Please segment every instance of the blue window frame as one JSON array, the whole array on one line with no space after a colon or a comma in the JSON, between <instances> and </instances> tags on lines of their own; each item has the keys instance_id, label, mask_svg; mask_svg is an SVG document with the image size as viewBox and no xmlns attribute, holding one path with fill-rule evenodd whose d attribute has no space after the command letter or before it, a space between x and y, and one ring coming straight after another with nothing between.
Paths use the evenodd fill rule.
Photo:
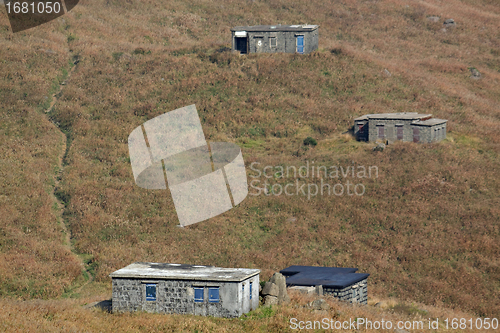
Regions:
<instances>
[{"instance_id":1,"label":"blue window frame","mask_svg":"<svg viewBox=\"0 0 500 333\"><path fill-rule=\"evenodd\" d=\"M204 288L195 287L194 290L194 301L197 302L204 302Z\"/></svg>"},{"instance_id":2,"label":"blue window frame","mask_svg":"<svg viewBox=\"0 0 500 333\"><path fill-rule=\"evenodd\" d=\"M156 301L156 284L146 284L146 301Z\"/></svg>"},{"instance_id":3,"label":"blue window frame","mask_svg":"<svg viewBox=\"0 0 500 333\"><path fill-rule=\"evenodd\" d=\"M249 285L249 290L250 296L249 294L249 299L252 299L252 282L250 282Z\"/></svg>"},{"instance_id":4,"label":"blue window frame","mask_svg":"<svg viewBox=\"0 0 500 333\"><path fill-rule=\"evenodd\" d=\"M302 35L298 35L300 36L296 36L296 39L297 53L303 54L304 52L304 36Z\"/></svg>"},{"instance_id":5,"label":"blue window frame","mask_svg":"<svg viewBox=\"0 0 500 333\"><path fill-rule=\"evenodd\" d=\"M208 287L209 295L209 302L214 303L218 303L219 301L219 287L210 287L209 289Z\"/></svg>"}]
</instances>

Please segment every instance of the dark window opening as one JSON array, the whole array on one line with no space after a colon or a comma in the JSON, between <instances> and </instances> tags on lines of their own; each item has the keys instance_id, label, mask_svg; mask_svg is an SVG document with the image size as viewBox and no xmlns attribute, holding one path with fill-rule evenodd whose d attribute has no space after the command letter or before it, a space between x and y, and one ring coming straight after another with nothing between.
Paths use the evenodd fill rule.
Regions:
<instances>
[{"instance_id":1,"label":"dark window opening","mask_svg":"<svg viewBox=\"0 0 500 333\"><path fill-rule=\"evenodd\" d=\"M249 292L250 294L249 299L252 299L252 282L250 282L249 287Z\"/></svg>"},{"instance_id":2,"label":"dark window opening","mask_svg":"<svg viewBox=\"0 0 500 333\"><path fill-rule=\"evenodd\" d=\"M156 284L146 284L146 301L156 301Z\"/></svg>"}]
</instances>

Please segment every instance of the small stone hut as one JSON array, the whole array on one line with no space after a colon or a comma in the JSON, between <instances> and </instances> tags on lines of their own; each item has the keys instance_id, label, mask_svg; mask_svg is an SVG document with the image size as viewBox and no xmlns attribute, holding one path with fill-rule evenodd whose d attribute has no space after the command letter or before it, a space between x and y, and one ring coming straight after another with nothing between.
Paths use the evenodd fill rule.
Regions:
<instances>
[{"instance_id":1,"label":"small stone hut","mask_svg":"<svg viewBox=\"0 0 500 333\"><path fill-rule=\"evenodd\" d=\"M357 268L324 267L310 266L298 266L294 265L280 271L286 278L287 287L301 286L308 287L322 288L322 294L331 295L341 300L353 303L367 304L367 280L370 274L356 273Z\"/></svg>"},{"instance_id":2,"label":"small stone hut","mask_svg":"<svg viewBox=\"0 0 500 333\"><path fill-rule=\"evenodd\" d=\"M438 142L446 138L446 128L447 120L432 118L432 114L419 114L415 112L409 113L392 113L370 114L359 117L354 120L354 134L359 141L381 141L390 143L397 141L424 143Z\"/></svg>"},{"instance_id":3,"label":"small stone hut","mask_svg":"<svg viewBox=\"0 0 500 333\"><path fill-rule=\"evenodd\" d=\"M222 268L211 266L159 263L136 262L111 274L112 282L112 308L113 312L141 311L163 313L189 314L220 317L236 317L255 309L259 306L259 278L260 270L256 269L234 268Z\"/></svg>"},{"instance_id":4,"label":"small stone hut","mask_svg":"<svg viewBox=\"0 0 500 333\"><path fill-rule=\"evenodd\" d=\"M318 31L319 25L261 25L257 26L240 26L232 28L232 50L238 51L242 54L253 53L293 53L306 54L318 49L318 39L319 41Z\"/></svg>"}]
</instances>

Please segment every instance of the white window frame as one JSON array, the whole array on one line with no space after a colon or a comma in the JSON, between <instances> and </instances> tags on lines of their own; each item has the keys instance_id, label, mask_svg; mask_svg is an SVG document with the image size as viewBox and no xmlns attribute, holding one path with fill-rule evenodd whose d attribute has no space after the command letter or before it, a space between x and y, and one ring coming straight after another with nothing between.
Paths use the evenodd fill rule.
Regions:
<instances>
[{"instance_id":1,"label":"white window frame","mask_svg":"<svg viewBox=\"0 0 500 333\"><path fill-rule=\"evenodd\" d=\"M269 45L271 49L273 49L277 48L277 37L275 36L270 36L269 39ZM271 41L274 40L275 45L273 46Z\"/></svg>"}]
</instances>

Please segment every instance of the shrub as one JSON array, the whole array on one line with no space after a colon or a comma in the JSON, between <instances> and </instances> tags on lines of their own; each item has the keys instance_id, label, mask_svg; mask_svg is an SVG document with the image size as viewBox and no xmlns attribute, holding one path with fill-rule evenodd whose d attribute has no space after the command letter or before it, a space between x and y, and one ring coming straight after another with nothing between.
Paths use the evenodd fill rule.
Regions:
<instances>
[{"instance_id":1,"label":"shrub","mask_svg":"<svg viewBox=\"0 0 500 333\"><path fill-rule=\"evenodd\" d=\"M303 144L307 146L307 145L316 146L317 144L317 140L315 140L315 139L311 137L306 137L308 138L304 139Z\"/></svg>"}]
</instances>

